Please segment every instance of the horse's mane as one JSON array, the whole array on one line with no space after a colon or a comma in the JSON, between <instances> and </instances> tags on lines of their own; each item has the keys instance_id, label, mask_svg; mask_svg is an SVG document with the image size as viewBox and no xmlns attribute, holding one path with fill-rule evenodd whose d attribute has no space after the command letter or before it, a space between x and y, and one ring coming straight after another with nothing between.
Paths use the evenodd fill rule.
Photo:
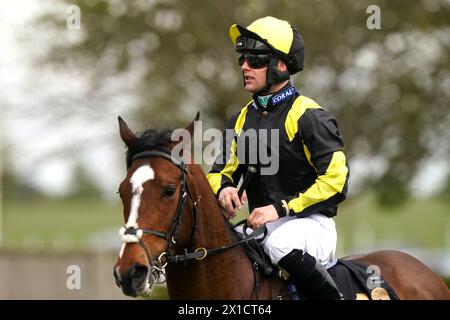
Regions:
<instances>
[{"instance_id":1,"label":"horse's mane","mask_svg":"<svg viewBox=\"0 0 450 320\"><path fill-rule=\"evenodd\" d=\"M127 167L131 167L132 158L137 154L146 150L151 149L163 149L165 145L171 141L171 137L173 130L165 128L167 129L149 129L137 136L137 138L130 144L126 154L126 161Z\"/></svg>"},{"instance_id":2,"label":"horse's mane","mask_svg":"<svg viewBox=\"0 0 450 320\"><path fill-rule=\"evenodd\" d=\"M171 140L173 129L166 128L162 129L149 129L142 133L143 134L138 134L136 139L130 144L128 149L126 153L126 163L128 168L131 166L132 158L137 154L149 149L164 149L164 146L168 144ZM239 233L237 232L232 223L223 216L223 220L229 231L234 241L236 241L241 238Z\"/></svg>"}]
</instances>

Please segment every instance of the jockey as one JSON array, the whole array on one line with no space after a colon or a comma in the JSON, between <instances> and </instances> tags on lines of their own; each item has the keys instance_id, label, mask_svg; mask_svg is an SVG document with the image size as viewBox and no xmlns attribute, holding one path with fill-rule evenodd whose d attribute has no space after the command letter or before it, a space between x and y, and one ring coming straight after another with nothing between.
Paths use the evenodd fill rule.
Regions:
<instances>
[{"instance_id":1,"label":"jockey","mask_svg":"<svg viewBox=\"0 0 450 320\"><path fill-rule=\"evenodd\" d=\"M233 218L248 198L250 213L246 223L254 229L266 224L268 233L263 243L264 250L274 264L286 271L302 295L309 299L340 299L341 295L327 270L337 262L335 254L337 238L335 223L332 217L337 214L337 205L346 198L349 170L344 151L344 145L334 117L311 99L299 93L290 81L290 76L302 70L304 58L304 42L299 32L287 22L269 16L253 21L247 28L236 24L230 27L230 37L239 56L239 64L243 74L244 88L253 94L253 99L228 121L227 129L233 131L233 139L226 139L224 134L223 154L217 158L207 178L228 218ZM237 185L250 164L255 164L259 171L252 179L246 189L246 193L239 199ZM266 170L269 164L261 158L261 150L266 148L272 156L277 157L278 170ZM265 129L270 132L264 135L256 134L256 142L239 138L251 129L260 132ZM256 145L258 149L256 163L250 163L252 153L243 156L238 150L248 151ZM275 138L269 133L277 130Z\"/></svg>"}]
</instances>

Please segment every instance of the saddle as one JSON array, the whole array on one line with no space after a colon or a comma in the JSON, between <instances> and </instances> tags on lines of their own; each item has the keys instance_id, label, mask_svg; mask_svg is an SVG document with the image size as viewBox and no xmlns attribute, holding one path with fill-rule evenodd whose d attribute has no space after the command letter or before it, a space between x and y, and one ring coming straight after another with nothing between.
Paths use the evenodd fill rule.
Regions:
<instances>
[{"instance_id":1,"label":"saddle","mask_svg":"<svg viewBox=\"0 0 450 320\"><path fill-rule=\"evenodd\" d=\"M239 225L243 226L242 232L238 232L236 233L240 240L240 242L246 254L251 260L253 265L256 270L262 272L264 276L271 277L281 277L281 273L278 267L272 264L270 259L265 252L261 244L265 237L266 237L267 229L264 227L254 231L250 234L247 233L246 219L239 222L233 226L234 231Z\"/></svg>"},{"instance_id":2,"label":"saddle","mask_svg":"<svg viewBox=\"0 0 450 320\"><path fill-rule=\"evenodd\" d=\"M255 267L260 271L267 277L278 277L282 278L282 274L280 270L277 266L273 265L268 255L264 252L263 248L257 239L252 239L246 242L245 241L243 248L245 252L252 262Z\"/></svg>"},{"instance_id":3,"label":"saddle","mask_svg":"<svg viewBox=\"0 0 450 320\"><path fill-rule=\"evenodd\" d=\"M350 260L338 259L338 262L332 267L327 270L335 282L339 290L343 295L345 300L399 300L398 296L392 287L377 273L373 266L369 266L354 260ZM270 259L264 251L260 242L263 240L258 240L253 238L243 243L243 249L252 262L257 272L261 272L265 277L276 277L284 279L283 272L275 265L273 265ZM295 300L299 300L303 298L301 292L298 293L293 283L288 281L287 286L291 299Z\"/></svg>"}]
</instances>

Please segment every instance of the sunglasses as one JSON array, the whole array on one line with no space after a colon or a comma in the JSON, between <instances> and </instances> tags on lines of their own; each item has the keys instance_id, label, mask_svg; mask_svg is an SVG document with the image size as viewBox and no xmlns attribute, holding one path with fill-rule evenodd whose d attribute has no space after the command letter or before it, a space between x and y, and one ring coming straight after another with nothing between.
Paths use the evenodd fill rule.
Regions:
<instances>
[{"instance_id":1,"label":"sunglasses","mask_svg":"<svg viewBox=\"0 0 450 320\"><path fill-rule=\"evenodd\" d=\"M271 60L273 55L265 53L263 55L262 53L258 54L247 52L240 55L238 60L239 66L243 65L246 60L248 64L251 68L252 68L256 69L265 67L269 64Z\"/></svg>"}]
</instances>

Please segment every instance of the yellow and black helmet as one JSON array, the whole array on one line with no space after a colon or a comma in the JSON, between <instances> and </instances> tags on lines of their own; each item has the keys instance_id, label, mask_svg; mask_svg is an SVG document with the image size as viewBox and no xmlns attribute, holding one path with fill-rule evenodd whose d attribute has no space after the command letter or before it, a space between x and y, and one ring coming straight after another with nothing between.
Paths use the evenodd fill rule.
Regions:
<instances>
[{"instance_id":1,"label":"yellow and black helmet","mask_svg":"<svg viewBox=\"0 0 450 320\"><path fill-rule=\"evenodd\" d=\"M268 16L257 20L250 24L247 28L237 24L230 26L230 37L238 52L249 51L270 51L275 53L279 58L285 62L290 74L294 74L303 70L304 54L304 42L298 30L286 21Z\"/></svg>"}]
</instances>

